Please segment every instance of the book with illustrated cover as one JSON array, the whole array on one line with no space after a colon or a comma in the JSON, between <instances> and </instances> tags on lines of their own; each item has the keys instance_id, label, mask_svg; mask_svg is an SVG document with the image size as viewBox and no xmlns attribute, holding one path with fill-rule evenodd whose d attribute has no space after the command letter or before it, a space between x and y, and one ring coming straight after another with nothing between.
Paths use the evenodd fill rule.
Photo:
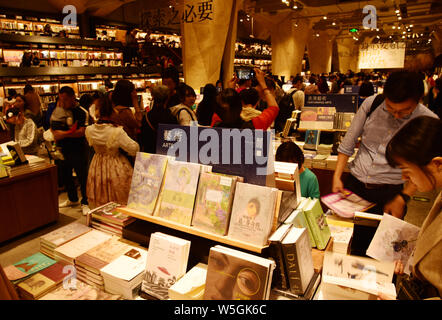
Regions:
<instances>
[{"instance_id":1,"label":"book with illustrated cover","mask_svg":"<svg viewBox=\"0 0 442 320\"><path fill-rule=\"evenodd\" d=\"M207 264L199 263L195 266L174 284L169 288L169 298L172 300L202 300L204 296L206 278L207 274Z\"/></svg>"},{"instance_id":2,"label":"book with illustrated cover","mask_svg":"<svg viewBox=\"0 0 442 320\"><path fill-rule=\"evenodd\" d=\"M55 282L39 273L37 273L32 276L24 280L17 285L18 291L22 299L30 300L34 300L38 299L45 294L54 288L55 288L56 284Z\"/></svg>"},{"instance_id":3,"label":"book with illustrated cover","mask_svg":"<svg viewBox=\"0 0 442 320\"><path fill-rule=\"evenodd\" d=\"M313 262L311 248L309 241L308 233L306 228L298 228L291 228L284 238L281 243L288 280L290 287L290 291L296 294L300 295L304 294L314 274Z\"/></svg>"},{"instance_id":4,"label":"book with illustrated cover","mask_svg":"<svg viewBox=\"0 0 442 320\"><path fill-rule=\"evenodd\" d=\"M201 173L198 186L198 189L192 222L192 225L198 228L218 234L222 235L226 235L230 220L230 216L232 207L233 199L236 183L235 177L228 177L213 173Z\"/></svg>"},{"instance_id":5,"label":"book with illustrated cover","mask_svg":"<svg viewBox=\"0 0 442 320\"><path fill-rule=\"evenodd\" d=\"M136 157L129 196L127 206L129 208L135 209L147 215L151 215L153 214L158 203L157 199L162 186L168 160L168 156L138 152Z\"/></svg>"},{"instance_id":6,"label":"book with illustrated cover","mask_svg":"<svg viewBox=\"0 0 442 320\"><path fill-rule=\"evenodd\" d=\"M308 232L310 243L312 248L316 246L316 242L314 238L313 233L307 221L305 216L304 209L309 202L310 202L310 198L302 198L299 205L298 206L284 222L284 223L288 224L292 224L294 227L301 228L305 228L309 231Z\"/></svg>"},{"instance_id":7,"label":"book with illustrated cover","mask_svg":"<svg viewBox=\"0 0 442 320\"><path fill-rule=\"evenodd\" d=\"M271 257L275 260L276 266L274 274L272 279L272 287L281 288L279 289L285 290L289 289L289 284L287 276L286 268L281 243L284 238L291 228L291 224L282 224L269 238L269 253Z\"/></svg>"},{"instance_id":8,"label":"book with illustrated cover","mask_svg":"<svg viewBox=\"0 0 442 320\"><path fill-rule=\"evenodd\" d=\"M111 294L78 280L75 281L75 286L69 287L60 286L53 291L48 293L38 300L117 300L122 299L120 295Z\"/></svg>"},{"instance_id":9,"label":"book with illustrated cover","mask_svg":"<svg viewBox=\"0 0 442 320\"><path fill-rule=\"evenodd\" d=\"M345 136L346 132L338 131L340 132L334 132L333 137L332 153L330 154L337 155L338 153L338 149L340 144L343 140Z\"/></svg>"},{"instance_id":10,"label":"book with illustrated cover","mask_svg":"<svg viewBox=\"0 0 442 320\"><path fill-rule=\"evenodd\" d=\"M206 281L206 286L204 294L204 300L268 300L270 295L270 290L275 263L273 260L267 259L251 254L218 245L210 249Z\"/></svg>"},{"instance_id":11,"label":"book with illustrated cover","mask_svg":"<svg viewBox=\"0 0 442 320\"><path fill-rule=\"evenodd\" d=\"M92 220L97 220L106 223L114 224L118 226L126 226L136 220L134 218L115 210L123 205L113 202L110 202L106 204L95 209L90 211L89 213L91 216Z\"/></svg>"},{"instance_id":12,"label":"book with illustrated cover","mask_svg":"<svg viewBox=\"0 0 442 320\"><path fill-rule=\"evenodd\" d=\"M54 249L92 230L92 229L83 224L78 222L74 222L67 225L57 229L47 234L40 237L40 243L44 245L45 247L49 248Z\"/></svg>"},{"instance_id":13,"label":"book with illustrated cover","mask_svg":"<svg viewBox=\"0 0 442 320\"><path fill-rule=\"evenodd\" d=\"M401 261L404 267L404 273L409 274L411 273L411 263L412 257L416 244L420 228L414 225L388 214L384 214L373 238L366 252L367 255L377 260L392 262L397 260Z\"/></svg>"},{"instance_id":14,"label":"book with illustrated cover","mask_svg":"<svg viewBox=\"0 0 442 320\"><path fill-rule=\"evenodd\" d=\"M161 195L161 201L159 211L154 214L159 217L173 221L185 225L190 226L191 224L194 205L201 167L199 164L183 162L173 160L169 160L166 171L163 191Z\"/></svg>"},{"instance_id":15,"label":"book with illustrated cover","mask_svg":"<svg viewBox=\"0 0 442 320\"><path fill-rule=\"evenodd\" d=\"M343 194L339 192L337 193L332 193L321 197L321 201L329 208L338 215L345 218L353 218L356 211L362 212L371 208L376 205L362 198L349 190L345 189Z\"/></svg>"},{"instance_id":16,"label":"book with illustrated cover","mask_svg":"<svg viewBox=\"0 0 442 320\"><path fill-rule=\"evenodd\" d=\"M352 236L353 236L354 225L352 222L342 221L338 220L332 216L327 216L327 222L329 226L332 238L333 238L333 252L336 252L346 254L348 251Z\"/></svg>"},{"instance_id":17,"label":"book with illustrated cover","mask_svg":"<svg viewBox=\"0 0 442 320\"><path fill-rule=\"evenodd\" d=\"M312 150L317 150L320 140L320 130L306 130L305 135L305 143L303 148L305 149Z\"/></svg>"},{"instance_id":18,"label":"book with illustrated cover","mask_svg":"<svg viewBox=\"0 0 442 320\"><path fill-rule=\"evenodd\" d=\"M187 265L190 249L190 241L157 232L152 234L150 240L144 279L143 280L141 290L154 297L163 300L168 299L168 289L187 272Z\"/></svg>"},{"instance_id":19,"label":"book with illustrated cover","mask_svg":"<svg viewBox=\"0 0 442 320\"><path fill-rule=\"evenodd\" d=\"M328 226L327 221L320 204L319 199L310 199L310 200L303 209L307 222L311 231L316 244L317 249L321 250L325 249L327 245L331 235L330 230Z\"/></svg>"},{"instance_id":20,"label":"book with illustrated cover","mask_svg":"<svg viewBox=\"0 0 442 320\"><path fill-rule=\"evenodd\" d=\"M46 268L47 268L56 263L56 261L39 252L23 259L18 262L4 268L5 273L8 279L16 283L31 275L32 275Z\"/></svg>"},{"instance_id":21,"label":"book with illustrated cover","mask_svg":"<svg viewBox=\"0 0 442 320\"><path fill-rule=\"evenodd\" d=\"M260 246L266 245L269 236L272 229L275 215L275 204L278 190L274 188L260 186L238 182L236 188L228 234L230 238L254 244Z\"/></svg>"}]
</instances>

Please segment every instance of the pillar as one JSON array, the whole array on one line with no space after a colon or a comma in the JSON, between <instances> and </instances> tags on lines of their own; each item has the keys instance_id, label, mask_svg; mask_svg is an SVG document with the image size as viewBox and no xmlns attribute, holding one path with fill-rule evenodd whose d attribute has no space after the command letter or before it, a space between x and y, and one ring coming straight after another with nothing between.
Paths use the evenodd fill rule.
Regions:
<instances>
[{"instance_id":1,"label":"pillar","mask_svg":"<svg viewBox=\"0 0 442 320\"><path fill-rule=\"evenodd\" d=\"M310 72L317 74L327 72L331 72L333 41L333 37L325 31L320 31L316 32L312 32L308 38L307 47L310 65ZM317 36L319 33L319 37Z\"/></svg>"},{"instance_id":2,"label":"pillar","mask_svg":"<svg viewBox=\"0 0 442 320\"><path fill-rule=\"evenodd\" d=\"M234 73L235 46L237 38L238 11L238 4L235 0L232 5L231 16L230 18L229 29L225 43L224 53L222 61L222 76L223 84L224 88L227 87L227 83L232 77Z\"/></svg>"},{"instance_id":3,"label":"pillar","mask_svg":"<svg viewBox=\"0 0 442 320\"><path fill-rule=\"evenodd\" d=\"M359 72L358 64L359 52L359 48L354 39L350 38L341 38L336 40L337 44L339 61L339 66L340 72L345 73L349 70L351 70L354 72Z\"/></svg>"},{"instance_id":4,"label":"pillar","mask_svg":"<svg viewBox=\"0 0 442 320\"><path fill-rule=\"evenodd\" d=\"M432 44L434 51L434 56L437 57L441 54L442 54L442 29L436 29L434 35L434 36L432 39Z\"/></svg>"},{"instance_id":5,"label":"pillar","mask_svg":"<svg viewBox=\"0 0 442 320\"><path fill-rule=\"evenodd\" d=\"M236 22L231 22L232 19L236 20L236 4L237 0L215 0L211 1L189 0L183 0L183 10L184 20L181 25L182 34L183 60L183 67L185 82L194 88L199 89L209 83L215 84L219 77L224 53L227 48L231 54L231 46L234 46L235 39L233 37L236 33ZM233 57L231 64L228 68L233 74ZM201 15L202 8L207 10L203 13L209 16ZM210 17L202 20L201 17Z\"/></svg>"}]
</instances>

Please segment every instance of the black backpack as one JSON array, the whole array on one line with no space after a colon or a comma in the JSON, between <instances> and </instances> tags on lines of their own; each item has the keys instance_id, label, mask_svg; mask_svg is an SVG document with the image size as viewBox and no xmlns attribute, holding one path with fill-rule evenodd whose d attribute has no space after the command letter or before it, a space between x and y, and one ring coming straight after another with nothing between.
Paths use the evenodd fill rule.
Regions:
<instances>
[{"instance_id":1,"label":"black backpack","mask_svg":"<svg viewBox=\"0 0 442 320\"><path fill-rule=\"evenodd\" d=\"M292 92L283 96L278 105L279 105L279 111L278 115L275 120L274 129L275 127L275 132L279 132L283 131L287 119L291 118L292 112L295 110L295 106L293 100L293 94L298 90L293 90Z\"/></svg>"},{"instance_id":2,"label":"black backpack","mask_svg":"<svg viewBox=\"0 0 442 320\"><path fill-rule=\"evenodd\" d=\"M382 104L385 99L384 95L382 94L378 94L373 101L373 102L368 113L367 114L366 119Z\"/></svg>"}]
</instances>

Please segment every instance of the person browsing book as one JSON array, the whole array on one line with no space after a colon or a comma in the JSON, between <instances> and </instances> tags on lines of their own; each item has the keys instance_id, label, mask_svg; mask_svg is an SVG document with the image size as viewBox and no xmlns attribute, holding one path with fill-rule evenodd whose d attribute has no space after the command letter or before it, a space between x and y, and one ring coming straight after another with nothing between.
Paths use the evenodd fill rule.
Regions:
<instances>
[{"instance_id":1,"label":"person browsing book","mask_svg":"<svg viewBox=\"0 0 442 320\"><path fill-rule=\"evenodd\" d=\"M386 158L391 166L400 170L404 180L409 181L415 185L420 192L426 192L442 189L442 121L429 116L422 116L414 119L407 123L390 141L386 149ZM442 298L442 265L441 261L442 253L442 192L440 192L422 225L418 236L412 262L412 270L411 277L401 277L397 287L399 288L398 299L422 299L435 297ZM402 290L402 288L413 287L422 292L419 297L410 295L411 290ZM402 274L403 266L400 262L396 264L395 273Z\"/></svg>"},{"instance_id":2,"label":"person browsing book","mask_svg":"<svg viewBox=\"0 0 442 320\"><path fill-rule=\"evenodd\" d=\"M290 141L286 141L279 146L276 152L276 156L275 157L276 161L296 163L298 164L300 179L301 195L302 197L319 198L320 194L318 179L314 173L303 165L304 161L304 155L302 151L294 142Z\"/></svg>"},{"instance_id":3,"label":"person browsing book","mask_svg":"<svg viewBox=\"0 0 442 320\"><path fill-rule=\"evenodd\" d=\"M417 73L405 71L398 71L391 74L387 80L385 86L383 96L370 96L363 103L356 114L343 140L338 149L338 157L337 166L333 178L332 192L343 192L345 187L365 199L376 204L369 212L378 214L387 213L402 219L406 212L406 204L410 196L414 194L416 187L411 183L404 183L401 177L401 169L389 167L385 155L386 147L392 136L404 125L415 118L423 115L438 118L435 114L419 102L424 93L424 87L420 77ZM341 177L348 160L353 155L358 138L361 138L359 149L354 160L349 166L351 173L344 183Z\"/></svg>"}]
</instances>

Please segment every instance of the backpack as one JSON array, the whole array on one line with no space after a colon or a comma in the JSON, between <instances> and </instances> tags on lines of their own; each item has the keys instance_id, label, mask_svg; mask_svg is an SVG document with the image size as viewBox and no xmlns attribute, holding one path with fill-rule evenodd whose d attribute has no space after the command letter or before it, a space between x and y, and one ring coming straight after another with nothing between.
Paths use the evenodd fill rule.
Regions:
<instances>
[{"instance_id":1,"label":"backpack","mask_svg":"<svg viewBox=\"0 0 442 320\"><path fill-rule=\"evenodd\" d=\"M279 132L283 131L287 119L291 118L292 113L295 109L295 106L293 100L293 94L298 90L293 90L292 92L283 96L279 103L279 111L278 115L275 120L274 129L275 127L275 132Z\"/></svg>"},{"instance_id":2,"label":"backpack","mask_svg":"<svg viewBox=\"0 0 442 320\"><path fill-rule=\"evenodd\" d=\"M382 94L378 94L373 101L373 102L368 113L367 114L366 118L368 118L377 108L378 107L382 104L385 99L384 95Z\"/></svg>"}]
</instances>

